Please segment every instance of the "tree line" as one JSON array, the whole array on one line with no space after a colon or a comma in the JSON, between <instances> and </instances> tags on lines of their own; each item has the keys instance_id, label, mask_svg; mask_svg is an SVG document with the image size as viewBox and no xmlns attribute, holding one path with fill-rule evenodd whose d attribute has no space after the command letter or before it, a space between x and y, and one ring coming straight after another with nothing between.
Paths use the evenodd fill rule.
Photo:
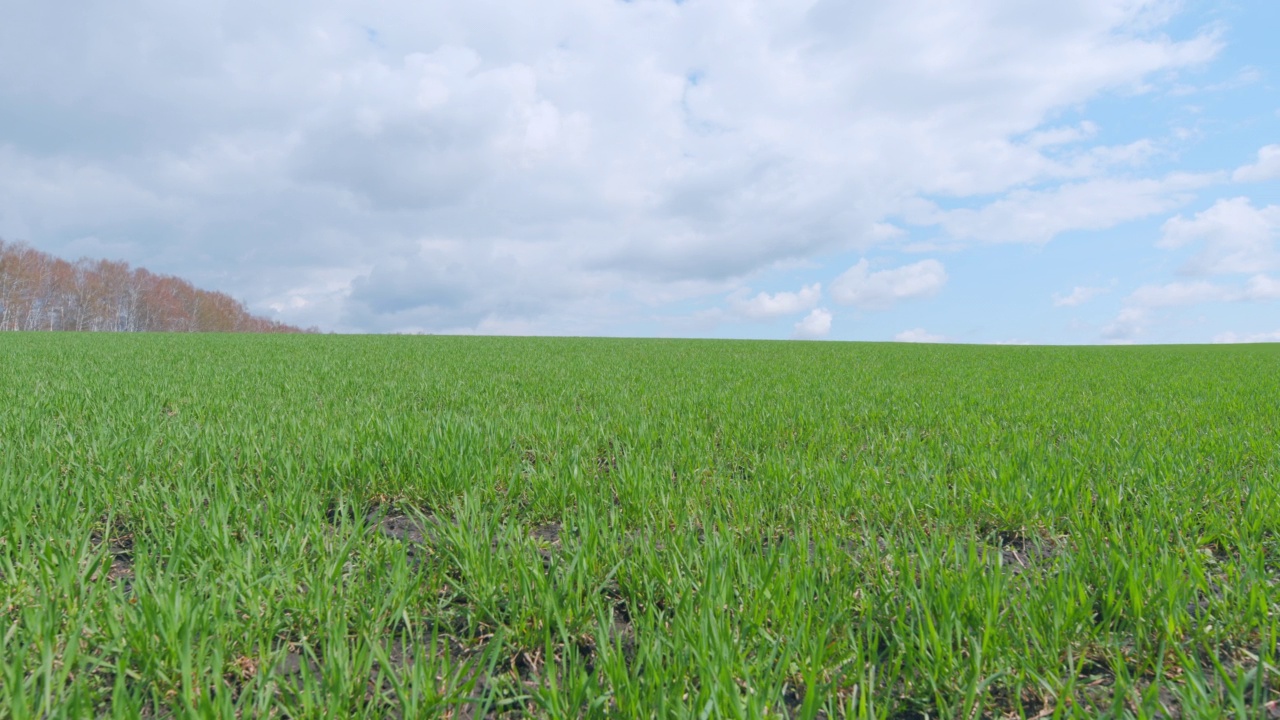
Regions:
<instances>
[{"instance_id":1,"label":"tree line","mask_svg":"<svg viewBox=\"0 0 1280 720\"><path fill-rule=\"evenodd\" d=\"M156 274L118 261L83 259L71 263L20 243L0 241L0 330L43 330L142 332L244 332L281 333L304 332L296 327L250 314L242 303L223 293L198 289L179 277Z\"/></svg>"}]
</instances>

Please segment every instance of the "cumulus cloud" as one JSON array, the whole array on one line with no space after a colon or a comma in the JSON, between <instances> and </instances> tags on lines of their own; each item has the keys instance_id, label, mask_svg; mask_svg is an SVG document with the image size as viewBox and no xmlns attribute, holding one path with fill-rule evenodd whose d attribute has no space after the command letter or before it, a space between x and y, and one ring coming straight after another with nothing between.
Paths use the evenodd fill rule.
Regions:
<instances>
[{"instance_id":1,"label":"cumulus cloud","mask_svg":"<svg viewBox=\"0 0 1280 720\"><path fill-rule=\"evenodd\" d=\"M906 330L895 335L893 339L895 342L916 343L939 343L948 342L945 336L928 332L922 328L916 328L914 329Z\"/></svg>"},{"instance_id":2,"label":"cumulus cloud","mask_svg":"<svg viewBox=\"0 0 1280 720\"><path fill-rule=\"evenodd\" d=\"M1194 306L1209 303L1238 303L1261 302L1280 299L1280 280L1258 273L1242 284L1223 284L1204 281L1176 282L1159 285L1145 285L1138 288L1125 298L1122 309L1114 320L1102 328L1102 337L1107 340L1132 340L1143 334L1157 317L1158 311L1174 308Z\"/></svg>"},{"instance_id":3,"label":"cumulus cloud","mask_svg":"<svg viewBox=\"0 0 1280 720\"><path fill-rule=\"evenodd\" d=\"M780 292L772 295L762 292L747 299L744 294L731 298L731 306L734 312L748 319L761 320L796 314L815 307L821 298L821 283L817 283L800 288L799 292Z\"/></svg>"},{"instance_id":4,"label":"cumulus cloud","mask_svg":"<svg viewBox=\"0 0 1280 720\"><path fill-rule=\"evenodd\" d=\"M1108 341L1131 341L1146 330L1149 319L1149 311L1142 307L1126 307L1121 309L1116 318L1102 328L1101 337Z\"/></svg>"},{"instance_id":5,"label":"cumulus cloud","mask_svg":"<svg viewBox=\"0 0 1280 720\"><path fill-rule=\"evenodd\" d=\"M1098 227L1170 208L1195 184L1191 179L1113 180L1102 176L1151 154L1149 142L1094 148L1099 129L1086 121L1063 127L1056 118L1106 93L1135 93L1215 57L1224 42L1216 29L1170 34L1171 4L1160 0L1082 0L1029 11L1013 0L978 0L961 8L926 0L880 3L707 0L693 3L556 0L520 7L498 2L293 0L182 5L127 1L87 3L70 17L49 3L20 3L0 22L0 234L64 254L95 237L102 247L123 248L123 259L232 293L285 321L339 330L497 330L592 332L649 317L653 303L717 297L775 267L866 250L900 233L888 221L939 196L1007 195L970 214L933 210L925 220L960 238L1040 242L1067 228ZM933 292L946 280L940 264L919 291L869 275L848 280L842 297L854 305L875 305Z\"/></svg>"},{"instance_id":6,"label":"cumulus cloud","mask_svg":"<svg viewBox=\"0 0 1280 720\"><path fill-rule=\"evenodd\" d=\"M1232 179L1236 182L1261 182L1273 179L1280 178L1280 144L1272 144L1259 148L1257 162L1239 167L1232 175Z\"/></svg>"},{"instance_id":7,"label":"cumulus cloud","mask_svg":"<svg viewBox=\"0 0 1280 720\"><path fill-rule=\"evenodd\" d=\"M792 338L797 339L819 339L829 335L832 322L832 315L826 308L816 308L794 325Z\"/></svg>"},{"instance_id":8,"label":"cumulus cloud","mask_svg":"<svg viewBox=\"0 0 1280 720\"><path fill-rule=\"evenodd\" d=\"M1075 286L1070 293L1065 295L1057 294L1053 294L1053 307L1073 307L1081 305L1089 301L1098 296L1109 292L1109 288L1105 287L1085 286Z\"/></svg>"},{"instance_id":9,"label":"cumulus cloud","mask_svg":"<svg viewBox=\"0 0 1280 720\"><path fill-rule=\"evenodd\" d=\"M1182 269L1186 274L1201 275L1263 272L1280 266L1280 255L1277 251L1277 241L1280 237L1280 206L1272 205L1257 209L1246 196L1219 200L1211 207L1188 218L1178 215L1164 223L1158 247L1174 249L1194 244L1202 245L1202 250L1189 260Z\"/></svg>"},{"instance_id":10,"label":"cumulus cloud","mask_svg":"<svg viewBox=\"0 0 1280 720\"><path fill-rule=\"evenodd\" d=\"M1239 295L1240 299L1255 301L1260 301L1280 299L1280 281L1264 274L1259 274L1249 278L1243 290Z\"/></svg>"},{"instance_id":11,"label":"cumulus cloud","mask_svg":"<svg viewBox=\"0 0 1280 720\"><path fill-rule=\"evenodd\" d=\"M902 300L929 297L937 294L947 282L948 276L942 263L933 258L895 268L872 272L868 261L864 258L835 279L831 287L831 296L837 303L873 309L885 309Z\"/></svg>"}]
</instances>

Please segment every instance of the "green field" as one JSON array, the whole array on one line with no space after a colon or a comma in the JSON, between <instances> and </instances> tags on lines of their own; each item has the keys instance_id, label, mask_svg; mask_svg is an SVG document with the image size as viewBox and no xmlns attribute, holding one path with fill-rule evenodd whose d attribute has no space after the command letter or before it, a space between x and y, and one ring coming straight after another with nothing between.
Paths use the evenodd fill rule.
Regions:
<instances>
[{"instance_id":1,"label":"green field","mask_svg":"<svg viewBox=\"0 0 1280 720\"><path fill-rule=\"evenodd\" d=\"M0 346L0 718L121 716L180 717L763 717L1280 717L1280 346L1059 348L696 341L385 337L3 334Z\"/></svg>"}]
</instances>

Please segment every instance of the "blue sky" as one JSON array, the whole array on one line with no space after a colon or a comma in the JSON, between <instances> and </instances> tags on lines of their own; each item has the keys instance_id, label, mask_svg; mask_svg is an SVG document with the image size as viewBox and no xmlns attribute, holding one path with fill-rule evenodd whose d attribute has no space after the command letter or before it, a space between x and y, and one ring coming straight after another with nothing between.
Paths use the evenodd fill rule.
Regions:
<instances>
[{"instance_id":1,"label":"blue sky","mask_svg":"<svg viewBox=\"0 0 1280 720\"><path fill-rule=\"evenodd\" d=\"M269 6L235 0L189 8L153 2L90 0L71 21L47 3L9 2L0 32L0 235L64 257L114 257L230 293L272 318L334 331L668 336L1032 343L1280 342L1280 44L1280 2L1098 0L1048 4L1000 0L947 1L557 0L518 2L282 0Z\"/></svg>"}]
</instances>

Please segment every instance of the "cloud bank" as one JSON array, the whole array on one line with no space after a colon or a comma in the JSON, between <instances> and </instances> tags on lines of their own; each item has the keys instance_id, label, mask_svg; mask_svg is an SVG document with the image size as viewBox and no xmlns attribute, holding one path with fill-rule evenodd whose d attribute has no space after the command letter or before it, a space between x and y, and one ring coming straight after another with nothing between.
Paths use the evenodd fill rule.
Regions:
<instances>
[{"instance_id":1,"label":"cloud bank","mask_svg":"<svg viewBox=\"0 0 1280 720\"><path fill-rule=\"evenodd\" d=\"M1276 175L1276 145L1233 172L1144 172L1161 147L1147 138L1112 138L1098 122L1063 117L1099 98L1139 96L1217 58L1225 42L1221 27L1171 31L1178 7L1162 0L1089 0L1031 7L1013 0L852 4L835 0L699 0L694 2L557 0L525 6L497 2L285 0L266 6L241 0L196 6L93 0L69 16L50 4L27 3L8 10L0 34L0 233L55 253L115 256L234 294L283 321L341 331L596 333L640 332L657 318L679 312L742 318L806 338L829 335L834 312L820 307L824 285L832 304L871 314L939 295L950 278L941 260L901 258L907 239L964 245L1043 244L1071 231L1099 229L1176 210L1199 190L1218 181L1256 182ZM1225 229L1272 221L1273 208L1233 205L1169 222L1166 244L1204 246L1188 273L1212 274L1254 263L1259 245L1229 239ZM776 279L800 267L817 271Z\"/></svg>"}]
</instances>

